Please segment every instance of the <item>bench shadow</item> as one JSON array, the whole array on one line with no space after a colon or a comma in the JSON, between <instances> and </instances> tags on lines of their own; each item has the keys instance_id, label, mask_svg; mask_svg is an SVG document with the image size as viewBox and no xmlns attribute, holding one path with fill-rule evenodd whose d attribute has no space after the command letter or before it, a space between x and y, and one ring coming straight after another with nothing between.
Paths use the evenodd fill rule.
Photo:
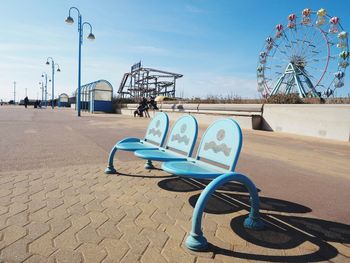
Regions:
<instances>
[{"instance_id":1,"label":"bench shadow","mask_svg":"<svg viewBox=\"0 0 350 263\"><path fill-rule=\"evenodd\" d=\"M161 175L157 176L151 175L135 174L125 173L119 172L118 171L116 175L119 175L128 177L145 178L159 178L157 179L167 178L174 177L171 175L163 175L163 176Z\"/></svg>"},{"instance_id":2,"label":"bench shadow","mask_svg":"<svg viewBox=\"0 0 350 263\"><path fill-rule=\"evenodd\" d=\"M188 192L192 191L203 190L211 181L212 180L198 179L194 179L188 178L171 176L174 178L164 180L159 182L158 185L161 188L168 191L181 192ZM224 185L220 187L217 189L218 191L233 192L241 192L246 193L248 192L246 188L241 184L233 182L229 182ZM258 191L260 191L259 188Z\"/></svg>"},{"instance_id":3,"label":"bench shadow","mask_svg":"<svg viewBox=\"0 0 350 263\"><path fill-rule=\"evenodd\" d=\"M274 262L315 262L329 260L337 256L339 251L334 247L326 242L330 241L340 243L349 242L350 236L350 226L348 225L312 218L289 216L273 216L279 219L277 220L263 214L262 216L266 224L266 229L257 231L244 228L243 223L245 215L239 216L231 220L231 227L235 234L244 240L255 245L263 248L279 250L286 250L296 248L301 245L301 250L291 250L289 255L253 254L223 249L211 244L208 249L216 254L222 254L227 256L236 257L249 260L256 260ZM310 244L303 248L304 242L310 242L314 248L310 250ZM305 252L305 254L299 254Z\"/></svg>"},{"instance_id":4,"label":"bench shadow","mask_svg":"<svg viewBox=\"0 0 350 263\"><path fill-rule=\"evenodd\" d=\"M223 214L236 212L245 208L241 203L245 204L247 208L250 204L248 195L239 194L215 193L209 200L203 212L217 214ZM260 197L260 209L263 210L292 213L307 213L312 211L310 208L299 204L283 200L265 197ZM197 194L190 197L189 201L190 205L194 208L200 194Z\"/></svg>"},{"instance_id":5,"label":"bench shadow","mask_svg":"<svg viewBox=\"0 0 350 263\"><path fill-rule=\"evenodd\" d=\"M345 243L350 244L350 226L342 223L333 222L315 218L300 217L294 216L279 215L275 215L276 218L296 227L301 229L310 234L328 242L332 242Z\"/></svg>"},{"instance_id":6,"label":"bench shadow","mask_svg":"<svg viewBox=\"0 0 350 263\"><path fill-rule=\"evenodd\" d=\"M179 177L170 176L173 178L166 179L159 182L158 181L158 186L163 189L168 191L179 192L190 192L204 189L204 187L189 180Z\"/></svg>"}]
</instances>

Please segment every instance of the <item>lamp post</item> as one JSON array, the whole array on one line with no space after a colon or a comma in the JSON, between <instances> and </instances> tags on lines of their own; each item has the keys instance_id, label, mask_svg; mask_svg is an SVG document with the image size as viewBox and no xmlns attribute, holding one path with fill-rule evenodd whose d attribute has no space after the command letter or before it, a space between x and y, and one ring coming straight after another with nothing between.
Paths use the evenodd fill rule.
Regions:
<instances>
[{"instance_id":1,"label":"lamp post","mask_svg":"<svg viewBox=\"0 0 350 263\"><path fill-rule=\"evenodd\" d=\"M59 65L56 63L54 61L52 57L48 57L47 60L46 64L49 65L50 65L50 61L51 61L52 69L52 99L51 103L52 105L52 109L54 109L54 78L55 68L57 65L57 72L60 72L61 71Z\"/></svg>"},{"instance_id":2,"label":"lamp post","mask_svg":"<svg viewBox=\"0 0 350 263\"><path fill-rule=\"evenodd\" d=\"M44 84L42 80L40 83L39 81L39 85L41 85L40 90L41 88L41 96L42 94L41 99L41 104L39 105L43 105L44 97Z\"/></svg>"},{"instance_id":3,"label":"lamp post","mask_svg":"<svg viewBox=\"0 0 350 263\"><path fill-rule=\"evenodd\" d=\"M41 76L43 79L45 76L45 88L44 95L45 93L44 98L44 104L46 108L47 106L47 76L46 72L43 72Z\"/></svg>"},{"instance_id":4,"label":"lamp post","mask_svg":"<svg viewBox=\"0 0 350 263\"><path fill-rule=\"evenodd\" d=\"M13 82L14 86L14 106L16 103L16 81Z\"/></svg>"},{"instance_id":5,"label":"lamp post","mask_svg":"<svg viewBox=\"0 0 350 263\"><path fill-rule=\"evenodd\" d=\"M81 46L83 42L83 29L84 25L88 25L90 28L90 32L88 36L87 35L87 39L92 40L96 39L95 38L94 34L92 32L92 27L90 23L86 22L82 22L82 16L78 8L72 6L69 10L69 14L65 21L68 24L73 24L74 22L73 18L71 16L71 10L73 9L77 11L78 15L78 27L79 41L78 62L78 86L77 90L78 92L76 100L77 104L77 113L78 117L80 117L81 105Z\"/></svg>"}]
</instances>

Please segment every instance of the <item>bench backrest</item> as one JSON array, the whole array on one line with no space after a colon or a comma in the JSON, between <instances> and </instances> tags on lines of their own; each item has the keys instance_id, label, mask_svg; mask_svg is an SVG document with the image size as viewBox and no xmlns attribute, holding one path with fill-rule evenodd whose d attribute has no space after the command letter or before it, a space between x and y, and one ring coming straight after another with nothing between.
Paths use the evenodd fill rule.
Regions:
<instances>
[{"instance_id":1,"label":"bench backrest","mask_svg":"<svg viewBox=\"0 0 350 263\"><path fill-rule=\"evenodd\" d=\"M169 121L168 116L167 114L163 112L158 112L154 117L148 126L145 137L145 141L153 142L154 143L159 146L163 146L164 142L168 129L169 125Z\"/></svg>"},{"instance_id":2,"label":"bench backrest","mask_svg":"<svg viewBox=\"0 0 350 263\"><path fill-rule=\"evenodd\" d=\"M172 149L179 151L187 156L191 156L193 151L194 146L197 138L198 132L198 125L196 120L193 116L189 115L185 115L178 119L175 123L168 138L166 147Z\"/></svg>"},{"instance_id":3,"label":"bench backrest","mask_svg":"<svg viewBox=\"0 0 350 263\"><path fill-rule=\"evenodd\" d=\"M220 164L224 166L230 171L234 171L236 165L240 154L242 143L242 132L237 122L232 119L226 118L228 119L221 119L216 121L208 127L201 140L197 154L197 159L203 161L207 160L214 163Z\"/></svg>"}]
</instances>

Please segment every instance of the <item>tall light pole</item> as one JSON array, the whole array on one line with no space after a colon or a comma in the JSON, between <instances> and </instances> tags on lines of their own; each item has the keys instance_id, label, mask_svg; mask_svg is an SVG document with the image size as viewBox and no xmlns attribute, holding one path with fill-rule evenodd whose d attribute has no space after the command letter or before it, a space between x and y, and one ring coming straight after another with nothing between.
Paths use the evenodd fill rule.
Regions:
<instances>
[{"instance_id":1,"label":"tall light pole","mask_svg":"<svg viewBox=\"0 0 350 263\"><path fill-rule=\"evenodd\" d=\"M39 85L41 85L41 88L40 86L42 96L41 97L41 106L43 104L44 100L44 84L42 80L40 83L39 81Z\"/></svg>"},{"instance_id":2,"label":"tall light pole","mask_svg":"<svg viewBox=\"0 0 350 263\"><path fill-rule=\"evenodd\" d=\"M78 117L80 117L81 105L81 46L83 42L83 29L84 25L88 25L90 28L90 32L88 36L87 35L87 39L92 40L96 39L95 38L94 34L92 32L92 27L90 23L86 22L82 22L82 16L78 8L72 6L69 10L69 14L65 21L68 24L73 24L74 22L73 18L71 16L71 10L73 9L77 11L78 15L78 26L79 42L78 63L78 85L76 98L77 106L77 111Z\"/></svg>"},{"instance_id":3,"label":"tall light pole","mask_svg":"<svg viewBox=\"0 0 350 263\"><path fill-rule=\"evenodd\" d=\"M47 76L46 72L43 72L41 76L43 79L45 76L45 88L44 95L45 93L44 99L45 103L44 104L46 108L47 106Z\"/></svg>"},{"instance_id":4,"label":"tall light pole","mask_svg":"<svg viewBox=\"0 0 350 263\"><path fill-rule=\"evenodd\" d=\"M50 61L51 61L52 69L52 100L51 105L52 103L52 109L54 109L54 78L55 68L57 65L57 72L60 72L61 71L59 65L56 63L54 61L52 57L48 57L47 60L46 64L49 65L50 65Z\"/></svg>"},{"instance_id":5,"label":"tall light pole","mask_svg":"<svg viewBox=\"0 0 350 263\"><path fill-rule=\"evenodd\" d=\"M16 81L13 82L14 86L14 105L16 102Z\"/></svg>"}]
</instances>

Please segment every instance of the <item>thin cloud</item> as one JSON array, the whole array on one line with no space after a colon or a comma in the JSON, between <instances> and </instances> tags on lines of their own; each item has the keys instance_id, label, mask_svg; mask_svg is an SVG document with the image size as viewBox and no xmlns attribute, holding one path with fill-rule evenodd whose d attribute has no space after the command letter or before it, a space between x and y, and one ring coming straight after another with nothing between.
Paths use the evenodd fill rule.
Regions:
<instances>
[{"instance_id":1,"label":"thin cloud","mask_svg":"<svg viewBox=\"0 0 350 263\"><path fill-rule=\"evenodd\" d=\"M128 49L134 52L144 53L153 54L164 54L168 53L166 49L160 47L144 45L139 45L137 46L129 46Z\"/></svg>"},{"instance_id":2,"label":"thin cloud","mask_svg":"<svg viewBox=\"0 0 350 263\"><path fill-rule=\"evenodd\" d=\"M185 5L185 11L188 11L186 12L197 14L203 13L207 12L205 10L195 6L191 5Z\"/></svg>"}]
</instances>

